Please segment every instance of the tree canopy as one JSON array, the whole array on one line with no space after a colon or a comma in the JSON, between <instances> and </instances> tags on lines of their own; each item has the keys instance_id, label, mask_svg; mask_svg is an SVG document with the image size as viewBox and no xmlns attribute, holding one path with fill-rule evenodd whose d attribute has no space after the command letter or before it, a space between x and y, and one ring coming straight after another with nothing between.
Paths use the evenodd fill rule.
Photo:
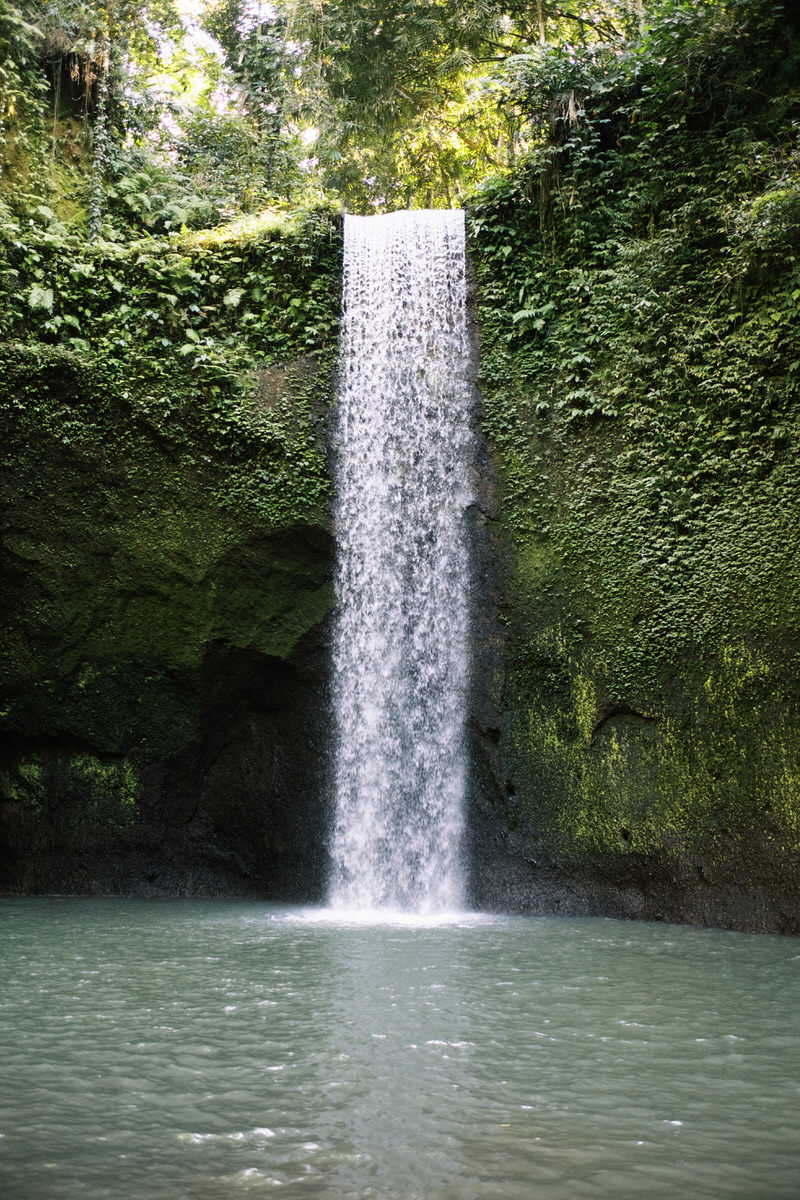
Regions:
<instances>
[{"instance_id":1,"label":"tree canopy","mask_svg":"<svg viewBox=\"0 0 800 1200\"><path fill-rule=\"evenodd\" d=\"M405 206L461 204L485 179L505 175L584 118L586 97L661 58L679 73L687 70L689 40L711 36L715 28L750 30L760 11L782 7L768 0L395 0L168 0L0 0L0 136L3 154L0 196L11 208L44 206L94 239L206 226L262 209L328 206L366 212Z\"/></svg>"}]
</instances>

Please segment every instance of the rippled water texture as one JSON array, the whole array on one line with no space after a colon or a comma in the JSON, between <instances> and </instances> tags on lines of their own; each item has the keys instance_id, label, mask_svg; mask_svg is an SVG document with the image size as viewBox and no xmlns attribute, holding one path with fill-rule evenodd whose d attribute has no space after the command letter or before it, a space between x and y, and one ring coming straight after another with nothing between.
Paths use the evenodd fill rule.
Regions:
<instances>
[{"instance_id":1,"label":"rippled water texture","mask_svg":"<svg viewBox=\"0 0 800 1200\"><path fill-rule=\"evenodd\" d=\"M797 1196L800 1173L799 943L785 939L616 922L466 917L438 925L351 925L310 912L222 902L11 900L2 902L0 1194L9 1200L111 1196L139 1200L220 1200L243 1195L473 1200L493 1197L765 1199Z\"/></svg>"}]
</instances>

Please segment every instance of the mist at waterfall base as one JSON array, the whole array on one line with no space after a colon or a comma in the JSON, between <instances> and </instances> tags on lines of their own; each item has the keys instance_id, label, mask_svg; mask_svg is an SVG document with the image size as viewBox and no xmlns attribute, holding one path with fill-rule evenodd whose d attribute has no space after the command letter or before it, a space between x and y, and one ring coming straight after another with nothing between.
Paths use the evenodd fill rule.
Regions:
<instances>
[{"instance_id":1,"label":"mist at waterfall base","mask_svg":"<svg viewBox=\"0 0 800 1200\"><path fill-rule=\"evenodd\" d=\"M540 1195L556 1200L795 1199L799 1166L800 948L794 939L605 920L475 917L418 927L318 921L314 912L223 901L6 899L1 906L4 980L0 995L0 1193L9 1200L215 1200L275 1194L331 1200L526 1200Z\"/></svg>"}]
</instances>

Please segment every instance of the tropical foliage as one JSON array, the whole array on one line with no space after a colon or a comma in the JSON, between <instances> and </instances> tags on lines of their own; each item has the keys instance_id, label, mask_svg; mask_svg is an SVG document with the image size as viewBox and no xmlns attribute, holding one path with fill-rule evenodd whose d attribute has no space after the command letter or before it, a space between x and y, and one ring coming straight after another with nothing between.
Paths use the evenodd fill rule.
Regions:
<instances>
[{"instance_id":1,"label":"tropical foliage","mask_svg":"<svg viewBox=\"0 0 800 1200\"><path fill-rule=\"evenodd\" d=\"M720 0L599 0L595 2L498 0L279 0L0 0L0 115L6 202L23 206L35 197L94 238L201 227L266 207L331 203L365 211L402 205L460 204L481 180L513 170L557 131L564 113L572 125L586 101L612 88L625 72L657 70L665 43L675 35L684 45L686 30L742 23L745 6Z\"/></svg>"}]
</instances>

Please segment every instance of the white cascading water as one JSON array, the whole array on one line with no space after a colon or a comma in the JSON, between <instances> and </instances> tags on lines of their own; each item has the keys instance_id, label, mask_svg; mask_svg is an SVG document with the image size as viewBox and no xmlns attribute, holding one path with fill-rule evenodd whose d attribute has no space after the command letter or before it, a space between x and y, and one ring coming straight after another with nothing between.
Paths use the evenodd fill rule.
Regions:
<instances>
[{"instance_id":1,"label":"white cascading water","mask_svg":"<svg viewBox=\"0 0 800 1200\"><path fill-rule=\"evenodd\" d=\"M389 909L429 914L458 908L464 900L460 856L466 774L465 733L468 675L469 561L465 512L474 498L470 472L470 361L466 308L464 213L441 210L346 218L343 314L340 372L336 527L338 558L336 576L337 612L333 652L336 813L331 841L331 905L338 909Z\"/></svg>"}]
</instances>

